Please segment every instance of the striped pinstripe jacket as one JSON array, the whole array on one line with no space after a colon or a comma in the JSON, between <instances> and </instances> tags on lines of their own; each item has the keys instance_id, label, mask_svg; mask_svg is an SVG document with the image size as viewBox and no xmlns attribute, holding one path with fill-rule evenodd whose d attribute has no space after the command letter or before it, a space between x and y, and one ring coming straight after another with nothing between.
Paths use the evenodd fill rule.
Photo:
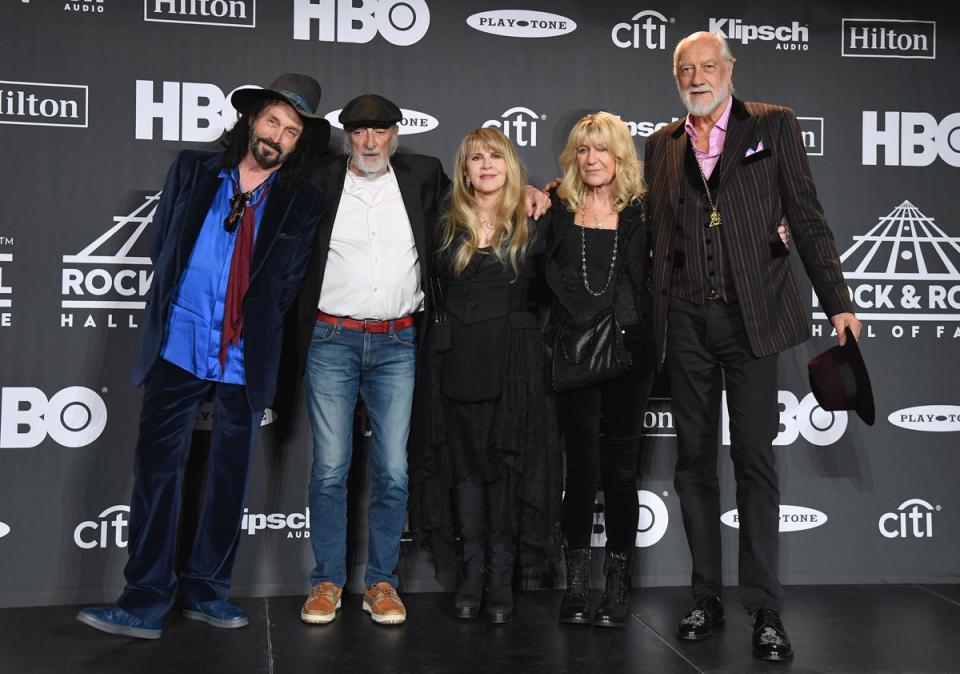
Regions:
<instances>
[{"instance_id":1,"label":"striped pinstripe jacket","mask_svg":"<svg viewBox=\"0 0 960 674\"><path fill-rule=\"evenodd\" d=\"M773 105L741 101L735 98L726 132L718 186L719 208L722 216L721 233L752 352L757 358L774 354L803 342L810 335L810 306L801 299L785 250L775 231L783 215L789 222L792 248L796 249L827 316L853 311L832 232L824 217L802 142L798 120L790 109ZM692 212L683 206L685 198L706 199L689 188L684 169L684 157L689 141L684 129L685 119L680 119L650 136L646 142L645 174L649 189L649 222L653 245L652 287L654 307L654 334L659 364L663 363L667 336L667 314L673 266L684 262L676 253L678 236L689 223L681 216ZM747 150L757 148L762 140L762 150L747 154Z\"/></svg>"}]
</instances>

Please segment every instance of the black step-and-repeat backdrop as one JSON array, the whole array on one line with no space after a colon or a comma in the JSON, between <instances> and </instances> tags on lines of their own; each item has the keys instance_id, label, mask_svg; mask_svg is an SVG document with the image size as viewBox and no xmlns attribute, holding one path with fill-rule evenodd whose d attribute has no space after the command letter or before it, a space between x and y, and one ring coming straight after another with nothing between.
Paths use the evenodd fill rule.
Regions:
<instances>
[{"instance_id":1,"label":"black step-and-repeat backdrop","mask_svg":"<svg viewBox=\"0 0 960 674\"><path fill-rule=\"evenodd\" d=\"M877 400L877 424L868 428L853 414L826 412L817 407L806 378L806 361L832 343L829 326L810 291L810 342L781 356L781 428L776 447L781 474L782 579L787 583L957 582L960 551L958 348L960 344L960 91L953 76L960 58L959 12L942 2L751 2L352 0L5 0L0 8L0 578L0 606L112 599L122 586L133 451L140 394L126 382L152 270L144 248L165 170L181 149L206 146L236 119L228 95L238 87L266 83L285 70L311 73L324 85L323 105L332 120L347 100L363 92L383 93L404 108L401 148L441 157L449 171L461 135L478 126L498 126L516 143L536 185L558 175L557 158L571 124L583 113L601 108L621 116L641 147L654 130L683 114L671 75L672 48L682 36L702 28L726 35L738 59L733 80L741 98L787 104L797 112L819 193L837 238L846 277L865 328L862 344ZM268 412L258 444L234 585L237 595L303 592L311 562L306 492L311 444L303 418L292 441L278 443ZM647 430L637 487L641 510L634 575L637 585L684 585L689 580L689 560L672 479L676 440L669 400L664 393L643 412ZM724 452L722 464L726 581L735 582L737 524L731 466ZM358 470L351 480L353 588L362 579L365 476ZM439 589L428 560L410 542L404 545L400 579L405 590ZM598 503L594 545L604 543L602 506Z\"/></svg>"}]
</instances>

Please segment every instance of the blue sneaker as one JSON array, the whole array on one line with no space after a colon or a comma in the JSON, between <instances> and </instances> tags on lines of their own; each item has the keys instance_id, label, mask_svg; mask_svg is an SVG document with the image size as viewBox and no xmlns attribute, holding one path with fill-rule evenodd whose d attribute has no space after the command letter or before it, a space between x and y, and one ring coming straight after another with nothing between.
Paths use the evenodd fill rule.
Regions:
<instances>
[{"instance_id":1,"label":"blue sneaker","mask_svg":"<svg viewBox=\"0 0 960 674\"><path fill-rule=\"evenodd\" d=\"M204 622L214 627L229 629L243 627L249 624L248 616L243 610L227 601L223 600L211 600L205 602L193 603L189 602L184 603L182 612L185 618Z\"/></svg>"},{"instance_id":2,"label":"blue sneaker","mask_svg":"<svg viewBox=\"0 0 960 674\"><path fill-rule=\"evenodd\" d=\"M163 620L144 620L124 610L115 604L105 608L85 608L76 615L77 620L91 627L107 633L144 639L160 639L162 632Z\"/></svg>"}]
</instances>

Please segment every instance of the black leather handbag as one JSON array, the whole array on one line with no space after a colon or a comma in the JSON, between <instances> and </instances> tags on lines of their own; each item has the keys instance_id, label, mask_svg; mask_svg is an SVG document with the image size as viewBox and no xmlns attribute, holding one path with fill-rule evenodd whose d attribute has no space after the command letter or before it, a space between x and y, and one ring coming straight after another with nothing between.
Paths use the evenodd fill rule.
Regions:
<instances>
[{"instance_id":1,"label":"black leather handbag","mask_svg":"<svg viewBox=\"0 0 960 674\"><path fill-rule=\"evenodd\" d=\"M587 386L616 376L628 370L632 363L632 359L623 342L623 334L614 312L614 308L610 307L597 315L592 324L586 327L567 330L558 325L555 335L552 363L551 379L554 390L559 392Z\"/></svg>"}]
</instances>

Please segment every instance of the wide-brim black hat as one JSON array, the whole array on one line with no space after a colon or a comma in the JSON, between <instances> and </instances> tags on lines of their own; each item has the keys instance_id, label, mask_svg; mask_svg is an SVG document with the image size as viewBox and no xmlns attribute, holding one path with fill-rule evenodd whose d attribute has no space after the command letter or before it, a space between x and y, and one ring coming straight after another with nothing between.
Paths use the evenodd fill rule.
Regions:
<instances>
[{"instance_id":1,"label":"wide-brim black hat","mask_svg":"<svg viewBox=\"0 0 960 674\"><path fill-rule=\"evenodd\" d=\"M811 359L808 364L808 368L811 390L822 409L829 411L854 410L866 424L873 425L875 421L875 409L873 393L868 373L857 342L849 328L846 328L846 338L843 346L837 345Z\"/></svg>"},{"instance_id":2,"label":"wide-brim black hat","mask_svg":"<svg viewBox=\"0 0 960 674\"><path fill-rule=\"evenodd\" d=\"M374 94L364 94L353 99L347 103L339 114L338 118L345 131L349 132L356 128L367 127L378 127L387 128L395 125L403 119L401 110L397 105L384 97Z\"/></svg>"},{"instance_id":3,"label":"wide-brim black hat","mask_svg":"<svg viewBox=\"0 0 960 674\"><path fill-rule=\"evenodd\" d=\"M246 115L255 105L267 100L279 100L287 103L295 109L306 124L316 127L324 127L329 134L329 122L318 112L321 95L321 86L315 79L307 75L292 73L285 73L276 78L268 88L245 88L236 90L231 96L231 103L238 112Z\"/></svg>"}]
</instances>

